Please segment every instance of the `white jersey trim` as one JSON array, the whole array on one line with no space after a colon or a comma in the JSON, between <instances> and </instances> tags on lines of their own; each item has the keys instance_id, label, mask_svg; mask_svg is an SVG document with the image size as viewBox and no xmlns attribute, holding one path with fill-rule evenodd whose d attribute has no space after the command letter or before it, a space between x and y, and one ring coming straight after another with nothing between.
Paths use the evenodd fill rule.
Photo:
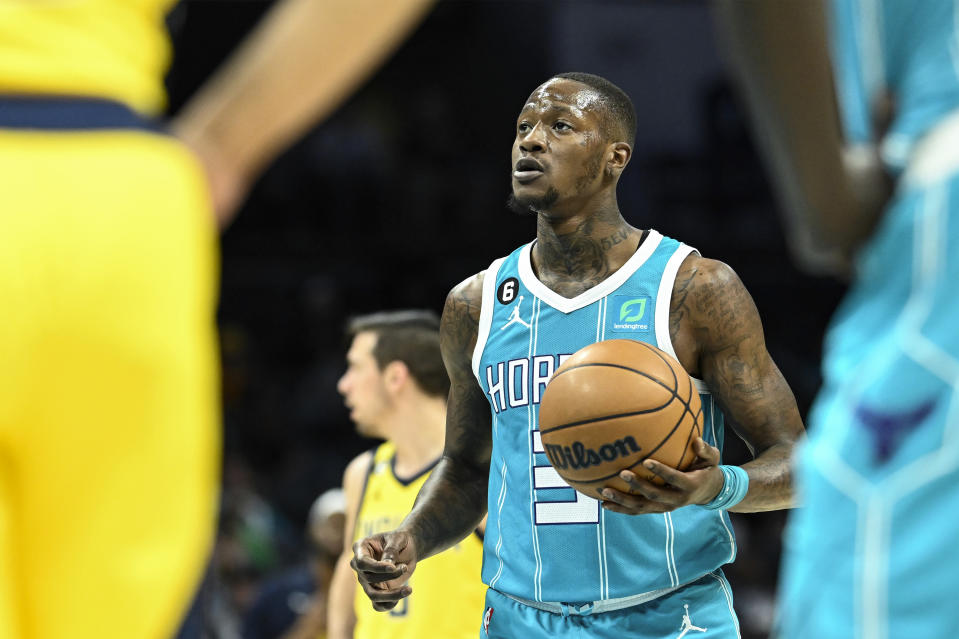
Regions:
<instances>
[{"instance_id":1,"label":"white jersey trim","mask_svg":"<svg viewBox=\"0 0 959 639\"><path fill-rule=\"evenodd\" d=\"M669 314L672 294L678 271L682 263L689 255L694 253L699 254L696 249L685 244L681 244L666 263L657 294L655 317L655 329L657 346L678 360L669 332ZM691 376L698 393L710 393L709 389L703 380Z\"/></svg>"},{"instance_id":2,"label":"white jersey trim","mask_svg":"<svg viewBox=\"0 0 959 639\"><path fill-rule=\"evenodd\" d=\"M496 283L498 272L506 258L502 257L494 261L486 271L484 277L482 298L477 338L472 357L472 369L477 380L482 385L479 373L480 361L488 339L491 326L494 308Z\"/></svg>"},{"instance_id":3,"label":"white jersey trim","mask_svg":"<svg viewBox=\"0 0 959 639\"><path fill-rule=\"evenodd\" d=\"M564 616L599 614L633 607L657 599L675 591L693 582L618 598L611 598L588 602L565 603L559 602L532 601L503 591L496 591L500 594L529 607Z\"/></svg>"},{"instance_id":4,"label":"white jersey trim","mask_svg":"<svg viewBox=\"0 0 959 639\"><path fill-rule=\"evenodd\" d=\"M902 180L907 188L927 188L950 176L959 169L959 155L955 151L959 146L959 109L944 118L915 145L909 163Z\"/></svg>"},{"instance_id":5,"label":"white jersey trim","mask_svg":"<svg viewBox=\"0 0 959 639\"><path fill-rule=\"evenodd\" d=\"M650 228L646 239L626 263L610 276L595 286L573 298L566 298L551 290L536 277L532 269L531 254L533 243L524 246L518 260L518 269L520 280L529 291L554 309L567 314L585 307L601 299L618 288L648 260L664 237L658 232Z\"/></svg>"}]
</instances>

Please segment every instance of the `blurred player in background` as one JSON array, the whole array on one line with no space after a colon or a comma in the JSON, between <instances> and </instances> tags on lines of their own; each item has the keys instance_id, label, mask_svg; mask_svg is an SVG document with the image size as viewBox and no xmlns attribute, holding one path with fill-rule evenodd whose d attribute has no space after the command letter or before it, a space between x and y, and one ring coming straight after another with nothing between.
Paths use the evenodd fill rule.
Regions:
<instances>
[{"instance_id":1,"label":"blurred player in background","mask_svg":"<svg viewBox=\"0 0 959 639\"><path fill-rule=\"evenodd\" d=\"M0 570L0 637L27 639L91 638L164 639L172 634L210 550L218 481L219 419L213 313L217 288L216 237L211 199L221 226L230 219L258 171L309 125L329 112L385 57L425 11L426 0L291 0L278 4L224 70L185 109L174 127L188 146L162 131L155 118L165 108L162 82L170 51L163 22L170 0L2 1L0 5L0 305Z\"/></svg>"},{"instance_id":2,"label":"blurred player in background","mask_svg":"<svg viewBox=\"0 0 959 639\"><path fill-rule=\"evenodd\" d=\"M739 637L730 588L720 567L735 558L736 546L727 510L746 512L787 508L792 502L788 460L803 428L793 395L767 351L759 315L748 292L728 265L700 257L694 249L655 231L632 228L620 215L616 185L632 154L636 120L632 102L617 86L595 75L572 73L553 77L534 91L519 113L512 150L513 206L537 217L537 239L454 288L447 299L441 327L443 354L452 382L444 457L420 493L413 510L395 531L366 537L356 544L354 564L368 596L381 611L404 605L407 578L432 565L418 563L465 537L488 510L483 579L488 586L483 627L486 637L544 639L555 637L673 637L706 632L715 637ZM690 472L677 471L650 460L645 465L669 484L660 488L627 470L620 475L631 486L628 494L605 488L603 504L566 486L548 463L538 436L538 404L543 388L564 357L589 344L617 337L649 342L674 355L693 377L703 399L704 434L693 444L697 457ZM756 458L740 467L720 464L724 413Z\"/></svg>"},{"instance_id":3,"label":"blurred player in background","mask_svg":"<svg viewBox=\"0 0 959 639\"><path fill-rule=\"evenodd\" d=\"M354 540L395 528L412 508L415 497L443 453L449 379L444 367L439 342L439 318L430 311L394 311L353 318L347 331L352 340L347 356L347 371L337 384L360 435L385 439L385 443L355 458L343 474L347 505L347 534L334 579L330 602L330 639L419 639L423 637L474 638L485 591L480 575L482 558L482 525L418 572L411 583L416 593L387 614L377 613L358 587L350 565Z\"/></svg>"},{"instance_id":4,"label":"blurred player in background","mask_svg":"<svg viewBox=\"0 0 959 639\"><path fill-rule=\"evenodd\" d=\"M947 514L959 508L959 302L955 283L959 280L959 4L951 0L809 0L782 2L728 0L718 4L729 52L753 113L759 135L794 225L850 261L853 285L833 319L825 340L822 389L810 413L810 439L798 457L797 481L803 508L793 513L787 530L780 593L780 636L793 639L938 637L955 636L959 623L959 608L946 601L959 584L952 556L959 533L959 520Z\"/></svg>"},{"instance_id":5,"label":"blurred player in background","mask_svg":"<svg viewBox=\"0 0 959 639\"><path fill-rule=\"evenodd\" d=\"M306 532L309 549L308 562L266 581L261 587L256 599L244 617L242 635L244 639L325 639L328 616L328 597L334 569L344 543L345 513L345 499L342 489L335 488L326 491L315 500L309 512Z\"/></svg>"}]
</instances>

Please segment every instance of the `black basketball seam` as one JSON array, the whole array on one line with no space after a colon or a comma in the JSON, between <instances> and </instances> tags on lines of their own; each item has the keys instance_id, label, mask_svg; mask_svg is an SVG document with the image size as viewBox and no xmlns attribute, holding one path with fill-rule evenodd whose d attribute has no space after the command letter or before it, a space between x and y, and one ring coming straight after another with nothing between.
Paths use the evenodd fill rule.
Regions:
<instances>
[{"instance_id":1,"label":"black basketball seam","mask_svg":"<svg viewBox=\"0 0 959 639\"><path fill-rule=\"evenodd\" d=\"M689 382L690 390L689 398L685 400L680 397L678 393L678 385L679 381L675 371L670 362L663 357L663 353L657 348L645 342L630 340L645 347L658 357L662 361L666 364L673 375L674 384L675 384L674 396L684 404L685 410L682 416L685 416L685 412L692 414L690 403L692 395L695 390L695 385L691 377L678 361L678 358L676 361L686 374ZM694 426L696 417L694 414Z\"/></svg>"},{"instance_id":2,"label":"black basketball seam","mask_svg":"<svg viewBox=\"0 0 959 639\"><path fill-rule=\"evenodd\" d=\"M653 345L643 341L628 339L623 339L622 341L641 346L647 349L655 355L665 364L672 374L674 383L674 388L669 388L659 380L638 370L622 365L599 362L590 362L576 365L555 374L553 379L571 370L582 367L591 366L606 366L622 368L642 375L655 382L670 391L682 401L678 394L678 379L670 361L663 357L663 352ZM684 371L689 376L688 372L677 359L676 362ZM690 385L693 386L692 381L690 377Z\"/></svg>"},{"instance_id":3,"label":"black basketball seam","mask_svg":"<svg viewBox=\"0 0 959 639\"><path fill-rule=\"evenodd\" d=\"M680 468L688 450L690 442L697 428L700 432L696 434L700 436L702 431L700 423L700 418L703 411L701 405L697 414L693 415L694 422L687 438L686 445L682 450L682 454L678 462L675 466L675 468ZM694 385L691 380L690 387L690 401L692 396L695 391Z\"/></svg>"},{"instance_id":4,"label":"black basketball seam","mask_svg":"<svg viewBox=\"0 0 959 639\"><path fill-rule=\"evenodd\" d=\"M666 364L673 376L673 380L677 391L678 391L678 379L674 370L670 362L665 359L659 349L652 347L652 345L645 342L637 341L635 342L644 346Z\"/></svg>"},{"instance_id":5,"label":"black basketball seam","mask_svg":"<svg viewBox=\"0 0 959 639\"><path fill-rule=\"evenodd\" d=\"M647 409L623 413L608 415L582 420L575 422L561 424L545 430L540 429L541 434L550 433L559 430L588 424L611 419L615 419L639 415L659 411L673 402L673 396L662 405Z\"/></svg>"},{"instance_id":6,"label":"black basketball seam","mask_svg":"<svg viewBox=\"0 0 959 639\"><path fill-rule=\"evenodd\" d=\"M604 476L588 479L571 479L577 483L592 483L615 477L623 470L632 469L646 460L667 442L672 436L682 422L687 412L692 412L687 409L681 413L679 418L667 435L658 443L656 447L649 451L646 455L627 467L619 469L614 473Z\"/></svg>"},{"instance_id":7,"label":"black basketball seam","mask_svg":"<svg viewBox=\"0 0 959 639\"><path fill-rule=\"evenodd\" d=\"M668 365L670 370L673 374L677 390L675 393L678 399L678 379L674 370L670 362L665 359L659 349L653 347L648 343L637 341L636 343L641 344L651 351L665 363ZM694 392L698 392L692 379L688 372L683 368L684 372L686 372L690 387L689 400L679 400L683 401L687 411L692 414L689 403ZM697 415L693 415L694 421L694 426L699 426L699 421ZM699 414L701 415L702 411L702 407L700 406ZM676 362L682 367L677 358ZM683 455L685 457L685 448Z\"/></svg>"},{"instance_id":8,"label":"black basketball seam","mask_svg":"<svg viewBox=\"0 0 959 639\"><path fill-rule=\"evenodd\" d=\"M655 377L637 369L622 365L602 362L587 362L589 363L578 364L570 367L558 373L551 378L550 382L560 376L566 373L579 368L598 366L616 368L626 370L635 373L648 379L654 382L673 394L676 395L675 389L671 388Z\"/></svg>"},{"instance_id":9,"label":"black basketball seam","mask_svg":"<svg viewBox=\"0 0 959 639\"><path fill-rule=\"evenodd\" d=\"M701 406L695 415L690 409L688 404L684 403L680 397L674 393L675 398L684 404L684 409L676 423L666 436L650 451L646 455L630 465L611 474L591 479L570 479L577 483L592 483L615 477L623 470L630 470L648 459L672 437L685 417L687 413L693 416L694 422L687 440L686 445L683 449L683 454L680 459L681 462L688 448L689 442L697 428L702 435L701 418L703 411ZM690 399L693 391L691 383L690 394ZM552 432L550 431L540 431L543 432Z\"/></svg>"},{"instance_id":10,"label":"black basketball seam","mask_svg":"<svg viewBox=\"0 0 959 639\"><path fill-rule=\"evenodd\" d=\"M673 396L666 403L656 408L630 413L603 416L577 422L555 426L547 430L541 430L541 434L549 433L557 430L606 420L647 413L662 409L670 404L674 399L680 402L684 408L679 418L667 435L651 450L643 457L634 463L611 474L591 479L578 479L570 480L579 483L593 483L615 477L623 470L632 469L648 459L670 439L684 419L687 413L693 416L694 422L693 427L690 431L690 437L697 426L701 429L699 417L702 413L702 406L695 414L691 409L690 402L693 393L697 392L693 380L689 378L689 399L684 399L679 393L679 381L676 372L670 362L664 358L657 348L645 342L634 340L626 340L632 343L641 345L658 357L669 369L674 381L674 387L670 388L658 379L642 371L624 365L601 362L591 362L574 365L554 375L553 379L574 369L594 366L602 366L622 369L635 373L652 381L669 392ZM690 441L688 436L687 445L684 449L683 457Z\"/></svg>"},{"instance_id":11,"label":"black basketball seam","mask_svg":"<svg viewBox=\"0 0 959 639\"><path fill-rule=\"evenodd\" d=\"M699 425L698 415L693 415L694 422L692 430L691 428L687 438L686 445L682 450L682 454L678 462L674 468L681 468L683 460L686 456L686 454L689 450L689 446L690 442L694 435L698 435L696 431ZM700 416L703 411L700 410ZM685 412L684 415L685 418Z\"/></svg>"},{"instance_id":12,"label":"black basketball seam","mask_svg":"<svg viewBox=\"0 0 959 639\"><path fill-rule=\"evenodd\" d=\"M561 372L560 375L569 371L579 368L595 366L602 366L616 368L633 372L654 382L672 394L674 398L681 402L689 412L691 412L689 402L681 397L678 393L678 381L675 377L675 373L673 373L677 388L670 388L654 377L639 370L622 365L597 362L595 363L586 363L573 366ZM558 376L554 375L550 382ZM545 433L550 431L541 431ZM692 387L692 380L690 384Z\"/></svg>"}]
</instances>

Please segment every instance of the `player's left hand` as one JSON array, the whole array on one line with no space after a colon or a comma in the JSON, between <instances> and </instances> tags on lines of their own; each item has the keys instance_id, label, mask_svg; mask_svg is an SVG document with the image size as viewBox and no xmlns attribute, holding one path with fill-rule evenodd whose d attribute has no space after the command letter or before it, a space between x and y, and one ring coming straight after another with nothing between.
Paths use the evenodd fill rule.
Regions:
<instances>
[{"instance_id":1,"label":"player's left hand","mask_svg":"<svg viewBox=\"0 0 959 639\"><path fill-rule=\"evenodd\" d=\"M611 511L626 514L664 513L692 504L705 504L712 500L723 487L724 479L722 471L718 467L721 453L717 448L708 444L700 437L693 441L693 451L697 457L687 471L680 471L653 460L648 460L643 464L646 469L666 482L666 486L659 486L628 470L621 471L619 477L628 487L628 493L608 486L602 490L603 507Z\"/></svg>"}]
</instances>

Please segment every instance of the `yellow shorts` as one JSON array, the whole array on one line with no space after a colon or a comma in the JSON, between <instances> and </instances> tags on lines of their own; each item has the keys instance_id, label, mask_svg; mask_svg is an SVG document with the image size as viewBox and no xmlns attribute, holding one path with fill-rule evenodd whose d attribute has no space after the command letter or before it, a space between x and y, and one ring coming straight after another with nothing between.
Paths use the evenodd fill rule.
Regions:
<instances>
[{"instance_id":1,"label":"yellow shorts","mask_svg":"<svg viewBox=\"0 0 959 639\"><path fill-rule=\"evenodd\" d=\"M64 127L44 120L44 109L34 109L38 123L4 120L4 102L0 97L0 599L0 637L23 639L170 639L190 599L210 549L216 509L220 448L214 318L216 283L216 239L205 181L191 154L171 137L137 128L115 129L108 126L113 106L104 107L90 129L73 120Z\"/></svg>"}]
</instances>

